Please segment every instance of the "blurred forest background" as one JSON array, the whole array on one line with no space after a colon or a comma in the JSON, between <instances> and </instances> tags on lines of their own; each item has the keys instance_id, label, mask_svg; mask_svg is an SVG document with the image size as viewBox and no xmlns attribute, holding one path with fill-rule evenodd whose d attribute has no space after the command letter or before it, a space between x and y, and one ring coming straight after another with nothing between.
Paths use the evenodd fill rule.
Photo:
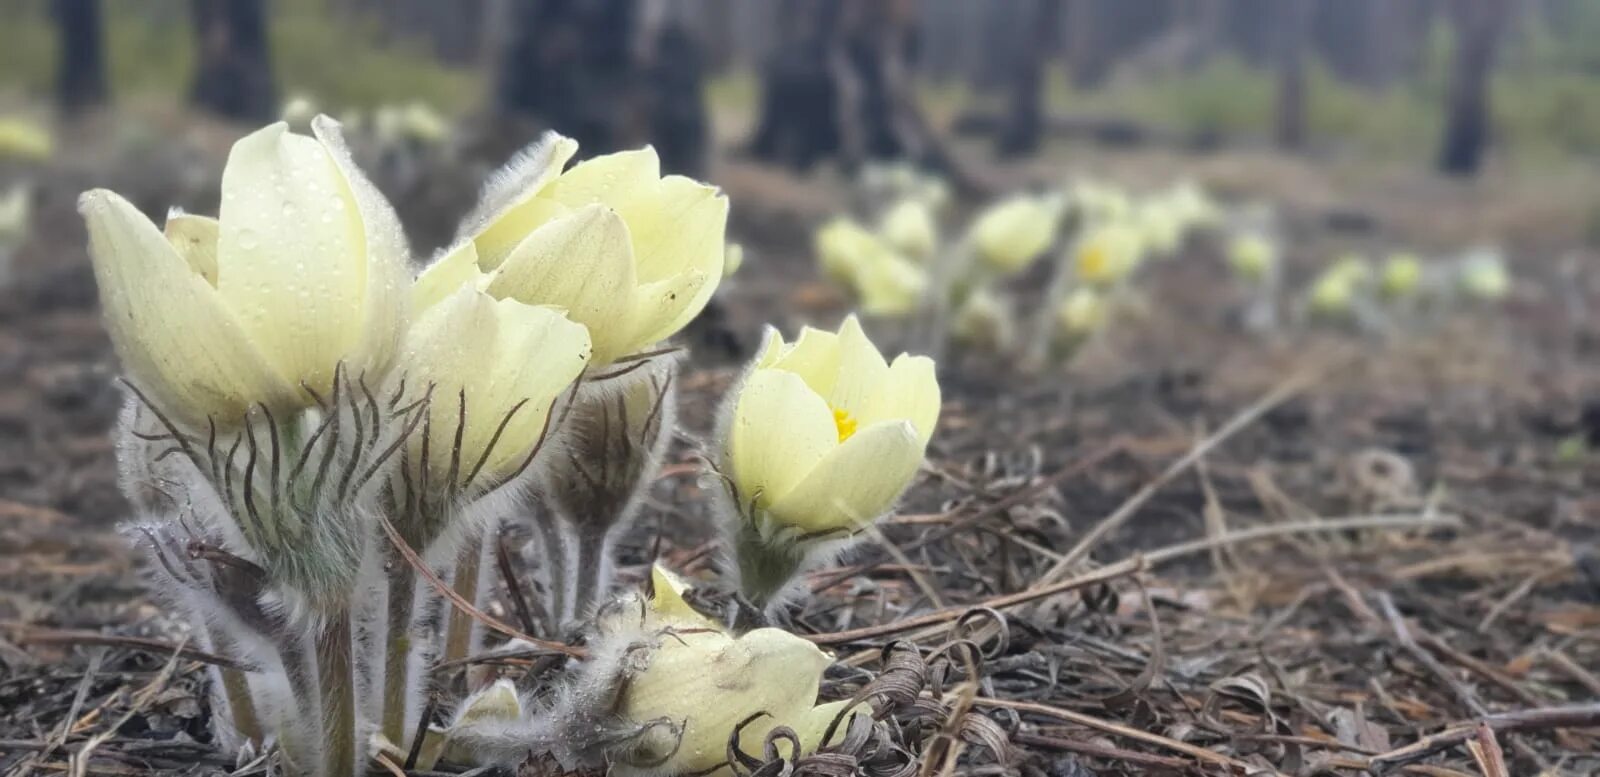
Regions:
<instances>
[{"instance_id":1,"label":"blurred forest background","mask_svg":"<svg viewBox=\"0 0 1600 777\"><path fill-rule=\"evenodd\" d=\"M56 103L70 112L112 100L132 133L141 113L158 114L185 103L248 123L275 118L286 100L301 95L332 115L415 101L488 135L501 119L526 117L577 136L590 154L652 138L681 170L699 167L707 147L722 140L756 156L804 167L826 157L912 156L938 160L946 134L985 138L1004 154L1028 153L1078 139L1106 145L1287 146L1316 153L1433 164L1454 173L1473 173L1485 162L1548 167L1600 152L1600 7L1591 0L957 0L659 0L139 0L3 0L0 5L0 103L9 112Z\"/></svg>"}]
</instances>

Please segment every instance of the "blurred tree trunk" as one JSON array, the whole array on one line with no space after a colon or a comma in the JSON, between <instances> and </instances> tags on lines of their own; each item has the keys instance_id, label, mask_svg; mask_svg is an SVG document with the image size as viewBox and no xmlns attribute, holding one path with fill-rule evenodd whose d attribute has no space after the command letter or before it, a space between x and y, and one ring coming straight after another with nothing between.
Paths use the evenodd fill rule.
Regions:
<instances>
[{"instance_id":1,"label":"blurred tree trunk","mask_svg":"<svg viewBox=\"0 0 1600 777\"><path fill-rule=\"evenodd\" d=\"M782 0L777 20L779 40L764 72L761 116L750 146L753 156L803 169L825 157L838 156L853 166L869 157L890 157L905 153L909 145L899 112L909 85L911 50L913 46L911 2L904 0Z\"/></svg>"},{"instance_id":2,"label":"blurred tree trunk","mask_svg":"<svg viewBox=\"0 0 1600 777\"><path fill-rule=\"evenodd\" d=\"M58 31L59 55L58 61L57 100L60 109L69 114L105 102L107 94L101 11L99 0L55 0L52 8Z\"/></svg>"},{"instance_id":3,"label":"blurred tree trunk","mask_svg":"<svg viewBox=\"0 0 1600 777\"><path fill-rule=\"evenodd\" d=\"M1276 141L1281 148L1298 149L1304 145L1306 137L1306 113L1307 109L1305 53L1307 47L1310 16L1310 0L1279 0L1276 11L1279 17L1278 22L1279 68L1277 94Z\"/></svg>"},{"instance_id":4,"label":"blurred tree trunk","mask_svg":"<svg viewBox=\"0 0 1600 777\"><path fill-rule=\"evenodd\" d=\"M1456 32L1456 47L1453 55L1444 129L1438 161L1439 170L1452 175L1471 176L1480 168L1489 140L1490 124L1489 79L1504 30L1510 21L1512 0L1454 0L1448 7Z\"/></svg>"},{"instance_id":5,"label":"blurred tree trunk","mask_svg":"<svg viewBox=\"0 0 1600 777\"><path fill-rule=\"evenodd\" d=\"M1101 55L1098 18L1095 0L1066 0L1066 27L1065 56L1070 82L1079 90L1095 89L1102 84L1109 69L1107 58Z\"/></svg>"},{"instance_id":6,"label":"blurred tree trunk","mask_svg":"<svg viewBox=\"0 0 1600 777\"><path fill-rule=\"evenodd\" d=\"M1016 70L1010 88L1009 106L1005 121L997 138L997 151L1006 157L1037 153L1043 135L1044 115L1044 73L1046 62L1054 50L1056 33L1061 23L1062 0L1031 0L1032 9L1027 20L1029 26L1021 44L1024 49L1017 58Z\"/></svg>"},{"instance_id":7,"label":"blurred tree trunk","mask_svg":"<svg viewBox=\"0 0 1600 777\"><path fill-rule=\"evenodd\" d=\"M656 37L648 74L650 103L648 107L651 139L659 154L665 169L694 177L705 177L710 140L710 132L703 88L705 65L699 40L681 25L675 22L666 24Z\"/></svg>"},{"instance_id":8,"label":"blurred tree trunk","mask_svg":"<svg viewBox=\"0 0 1600 777\"><path fill-rule=\"evenodd\" d=\"M702 174L709 134L702 91L704 64L698 41L678 24L645 12L646 6L633 0L509 0L502 17L491 8L488 19L504 18L503 45L499 45L493 99L494 112L512 129L518 146L529 136L516 125L530 118L577 140L585 157L653 142L667 170L689 174Z\"/></svg>"},{"instance_id":9,"label":"blurred tree trunk","mask_svg":"<svg viewBox=\"0 0 1600 777\"><path fill-rule=\"evenodd\" d=\"M823 158L837 154L841 148L839 63L843 58L841 38L841 0L780 0L775 27L778 38L762 75L762 98L759 120L750 145L753 156L804 170Z\"/></svg>"},{"instance_id":10,"label":"blurred tree trunk","mask_svg":"<svg viewBox=\"0 0 1600 777\"><path fill-rule=\"evenodd\" d=\"M638 110L640 86L634 41L639 5L629 0L513 0L508 16L508 38L499 67L494 103L497 114L508 117L535 117L578 141L586 154L603 153L641 141L646 123Z\"/></svg>"},{"instance_id":11,"label":"blurred tree trunk","mask_svg":"<svg viewBox=\"0 0 1600 777\"><path fill-rule=\"evenodd\" d=\"M197 38L197 60L191 100L196 106L221 116L242 121L263 122L272 119L278 112L270 60L264 0L193 0L191 7Z\"/></svg>"}]
</instances>

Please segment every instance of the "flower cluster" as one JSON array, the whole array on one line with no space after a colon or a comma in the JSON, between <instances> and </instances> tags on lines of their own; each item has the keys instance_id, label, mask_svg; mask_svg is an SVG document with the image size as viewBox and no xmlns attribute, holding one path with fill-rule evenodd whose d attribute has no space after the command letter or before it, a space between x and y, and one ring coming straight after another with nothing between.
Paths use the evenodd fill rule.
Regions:
<instances>
[{"instance_id":1,"label":"flower cluster","mask_svg":"<svg viewBox=\"0 0 1600 777\"><path fill-rule=\"evenodd\" d=\"M1458 301L1496 302L1511 291L1511 278L1499 249L1480 245L1452 257L1427 258L1407 248L1395 248L1379 261L1357 251L1342 252L1313 275L1300 293L1299 308L1305 318L1328 323L1352 325L1368 330L1388 329L1411 318L1437 315L1455 306ZM1241 208L1234 214L1226 257L1233 274L1248 290L1251 300L1250 313L1274 310L1281 281L1283 244L1272 210L1260 205ZM1246 315L1257 330L1277 327L1276 316Z\"/></svg>"},{"instance_id":2,"label":"flower cluster","mask_svg":"<svg viewBox=\"0 0 1600 777\"><path fill-rule=\"evenodd\" d=\"M705 308L725 273L728 201L715 187L663 172L651 148L597 157L568 167L577 144L551 133L492 178L452 244L417 273L397 215L353 161L337 122L317 116L307 137L277 123L237 141L224 169L216 218L173 211L160 228L114 192L93 190L80 198L107 327L125 370L128 399L118 443L125 488L139 515L129 534L146 550L155 591L184 616L204 648L232 659L213 682L223 745L274 749L285 772L336 777L367 770L370 759L488 761L546 751L571 770L611 764L643 773L706 773L761 747L765 732L781 725L799 733L789 756L817 747L842 708L815 699L828 655L779 627L736 632L689 609L675 577L658 571L648 600L612 598L613 543L628 530L674 438L679 351L665 344ZM887 362L852 317L835 333L808 329L791 345L774 332L729 398L721 438L706 456L720 478L717 507L735 596L776 613L799 575L868 530L916 477L940 410L933 362L908 355ZM573 658L551 688L526 692L470 674L449 726L422 719L430 672L478 653L485 625L532 640L484 614L493 593L488 559L510 564L497 527L524 523L533 539L524 551L542 577L537 618L523 622ZM916 213L891 218L901 248L931 245ZM553 640L571 635L588 645L586 652Z\"/></svg>"},{"instance_id":3,"label":"flower cluster","mask_svg":"<svg viewBox=\"0 0 1600 777\"><path fill-rule=\"evenodd\" d=\"M972 346L1017 351L1016 305L1012 287L1038 281L1030 271L1055 250L1044 304L1038 307L1023 350L1070 352L1107 325L1144 260L1174 256L1192 233L1217 226L1222 212L1199 187L1186 181L1139 197L1103 182L1082 178L1059 190L1006 195L978 211L955 240L942 242L940 199L928 193L945 191L931 175L900 169L890 176L870 169L863 176L860 218L840 216L824 224L815 235L816 252L824 274L849 289L867 316L923 328L913 336L935 351L947 335Z\"/></svg>"}]
</instances>

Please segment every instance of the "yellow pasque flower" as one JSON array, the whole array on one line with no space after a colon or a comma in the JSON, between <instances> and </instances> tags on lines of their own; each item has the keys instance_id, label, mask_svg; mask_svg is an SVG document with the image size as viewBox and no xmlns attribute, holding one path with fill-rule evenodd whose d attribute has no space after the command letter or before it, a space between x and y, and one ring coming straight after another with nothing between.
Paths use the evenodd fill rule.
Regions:
<instances>
[{"instance_id":1,"label":"yellow pasque flower","mask_svg":"<svg viewBox=\"0 0 1600 777\"><path fill-rule=\"evenodd\" d=\"M290 96L285 102L280 113L280 119L294 126L307 126L319 112L314 100L306 94L299 93Z\"/></svg>"},{"instance_id":2,"label":"yellow pasque flower","mask_svg":"<svg viewBox=\"0 0 1600 777\"><path fill-rule=\"evenodd\" d=\"M357 375L382 372L390 361L404 314L408 256L404 235L390 206L352 163L336 123L321 116L312 124L317 139L289 133L281 122L246 136L234 145L222 175L220 218L176 215L168 219L166 235L123 198L107 190L89 191L78 202L88 226L91 253L107 327L124 365L136 384L167 412L187 422L236 422L256 403L277 409L310 406L313 391L326 397L340 363Z\"/></svg>"},{"instance_id":3,"label":"yellow pasque flower","mask_svg":"<svg viewBox=\"0 0 1600 777\"><path fill-rule=\"evenodd\" d=\"M1142 246L1139 233L1127 223L1115 222L1091 228L1075 247L1075 276L1084 283L1103 288L1114 285L1132 273L1142 258Z\"/></svg>"},{"instance_id":4,"label":"yellow pasque flower","mask_svg":"<svg viewBox=\"0 0 1600 777\"><path fill-rule=\"evenodd\" d=\"M1076 341L1081 340L1100 328L1105 323L1107 316L1106 307L1102 296L1093 289L1086 287L1078 287L1071 292L1058 308L1056 318L1058 332L1066 341Z\"/></svg>"},{"instance_id":5,"label":"yellow pasque flower","mask_svg":"<svg viewBox=\"0 0 1600 777\"><path fill-rule=\"evenodd\" d=\"M420 463L426 445L428 474L432 483L466 487L475 471L490 485L518 471L539 441L556 398L579 376L590 358L590 335L583 325L570 321L555 309L495 298L471 288L461 288L444 300L422 312L407 332L401 348L406 368L394 376L415 398L432 388L428 419L408 441L412 458ZM465 424L459 432L459 454L455 451L463 400Z\"/></svg>"},{"instance_id":6,"label":"yellow pasque flower","mask_svg":"<svg viewBox=\"0 0 1600 777\"><path fill-rule=\"evenodd\" d=\"M726 245L723 269L723 278L728 278L737 272L742 266L745 256L745 251L742 244L730 241Z\"/></svg>"},{"instance_id":7,"label":"yellow pasque flower","mask_svg":"<svg viewBox=\"0 0 1600 777\"><path fill-rule=\"evenodd\" d=\"M822 271L828 278L853 287L860 267L877 260L878 256L889 251L879 238L850 218L841 216L830 220L818 229L813 240L815 251Z\"/></svg>"},{"instance_id":8,"label":"yellow pasque flower","mask_svg":"<svg viewBox=\"0 0 1600 777\"><path fill-rule=\"evenodd\" d=\"M687 628L660 636L644 670L630 677L618 707L622 718L639 726L663 719L683 727L677 738L663 733L638 744L632 763L615 763L619 773L692 774L711 772L718 775L732 773L727 764L728 743L737 728L739 749L758 758L770 730L783 725L796 731L802 754L816 750L832 721L845 710L846 701L815 705L822 674L832 658L811 642L777 628L759 628L737 637L719 629ZM846 729L843 723L836 728L836 737Z\"/></svg>"},{"instance_id":9,"label":"yellow pasque flower","mask_svg":"<svg viewBox=\"0 0 1600 777\"><path fill-rule=\"evenodd\" d=\"M54 140L48 129L35 122L18 117L0 118L0 158L13 158L33 160L49 159L53 154L55 145Z\"/></svg>"},{"instance_id":10,"label":"yellow pasque flower","mask_svg":"<svg viewBox=\"0 0 1600 777\"><path fill-rule=\"evenodd\" d=\"M849 287L861 301L862 310L870 315L890 317L906 315L914 310L920 302L927 286L926 273L917 265L900 255L883 240L848 218L840 217L831 221L818 230L815 239L816 249L824 274L830 278Z\"/></svg>"},{"instance_id":11,"label":"yellow pasque flower","mask_svg":"<svg viewBox=\"0 0 1600 777\"><path fill-rule=\"evenodd\" d=\"M1394 299L1406 298L1414 295L1418 290L1423 273L1422 260L1413 253L1401 252L1389 256L1382 267L1379 286L1384 296Z\"/></svg>"},{"instance_id":12,"label":"yellow pasque flower","mask_svg":"<svg viewBox=\"0 0 1600 777\"><path fill-rule=\"evenodd\" d=\"M902 256L920 262L928 260L937 248L937 228L932 210L924 201L913 198L905 198L894 204L883 216L880 227L880 232L887 243Z\"/></svg>"},{"instance_id":13,"label":"yellow pasque flower","mask_svg":"<svg viewBox=\"0 0 1600 777\"><path fill-rule=\"evenodd\" d=\"M1360 286L1365 282L1366 275L1354 265L1339 263L1330 267L1314 280L1309 291L1309 303L1313 312L1330 316L1342 316L1350 313Z\"/></svg>"},{"instance_id":14,"label":"yellow pasque flower","mask_svg":"<svg viewBox=\"0 0 1600 777\"><path fill-rule=\"evenodd\" d=\"M971 227L971 240L980 257L996 270L1005 273L1019 273L1047 250L1055 241L1060 219L1061 203L1058 197L1017 195L990 207L978 216Z\"/></svg>"},{"instance_id":15,"label":"yellow pasque flower","mask_svg":"<svg viewBox=\"0 0 1600 777\"><path fill-rule=\"evenodd\" d=\"M1459 279L1460 288L1470 296L1483 300L1496 300L1504 298L1509 292L1511 284L1511 278L1503 260L1499 254L1489 249L1477 249L1462 262Z\"/></svg>"},{"instance_id":16,"label":"yellow pasque flower","mask_svg":"<svg viewBox=\"0 0 1600 777\"><path fill-rule=\"evenodd\" d=\"M916 310L924 295L928 282L927 275L921 267L892 252L882 255L858 269L854 281L854 289L860 301L861 311L871 316L896 317L908 315Z\"/></svg>"},{"instance_id":17,"label":"yellow pasque flower","mask_svg":"<svg viewBox=\"0 0 1600 777\"><path fill-rule=\"evenodd\" d=\"M1235 273L1246 280L1253 282L1260 282L1274 272L1277 262L1277 254L1274 245L1264 236L1254 233L1244 233L1234 237L1229 246L1228 255L1229 264Z\"/></svg>"},{"instance_id":18,"label":"yellow pasque flower","mask_svg":"<svg viewBox=\"0 0 1600 777\"><path fill-rule=\"evenodd\" d=\"M1132 205L1128 195L1123 191L1108 184L1090 179L1079 179L1070 186L1071 197L1075 209L1083 220L1097 223L1123 219L1131 212Z\"/></svg>"},{"instance_id":19,"label":"yellow pasque flower","mask_svg":"<svg viewBox=\"0 0 1600 777\"><path fill-rule=\"evenodd\" d=\"M728 473L737 489L741 510L753 504L758 514L808 534L858 529L889 510L917 472L940 413L940 392L932 359L902 354L888 365L852 315L835 334L807 327L794 344L785 344L779 334L772 332L737 395L727 442Z\"/></svg>"},{"instance_id":20,"label":"yellow pasque flower","mask_svg":"<svg viewBox=\"0 0 1600 777\"><path fill-rule=\"evenodd\" d=\"M1158 257L1173 255L1182 244L1186 229L1182 215L1166 202L1160 200L1147 203L1139 209L1137 218L1139 236L1143 245L1149 248L1150 252Z\"/></svg>"},{"instance_id":21,"label":"yellow pasque flower","mask_svg":"<svg viewBox=\"0 0 1600 777\"><path fill-rule=\"evenodd\" d=\"M974 290L962 303L957 310L952 322L952 334L958 341L973 345L984 345L1004 348L1009 346L1015 336L1013 318L1010 310L1003 300L987 287Z\"/></svg>"},{"instance_id":22,"label":"yellow pasque flower","mask_svg":"<svg viewBox=\"0 0 1600 777\"><path fill-rule=\"evenodd\" d=\"M472 277L471 260L483 274L483 289L492 296L565 309L569 318L588 327L593 339L593 362L599 366L647 348L677 333L705 307L723 274L728 199L715 188L681 176L661 176L658 157L652 147L597 157L560 172L578 147L572 140L554 135L516 161L486 193L484 201L462 227L475 249L470 261L461 250L426 270L423 281L429 288L448 288L448 284L427 277L438 272L450 278Z\"/></svg>"},{"instance_id":23,"label":"yellow pasque flower","mask_svg":"<svg viewBox=\"0 0 1600 777\"><path fill-rule=\"evenodd\" d=\"M447 120L425 102L415 101L406 105L402 111L401 118L403 130L406 136L424 144L436 144L449 139L450 127Z\"/></svg>"},{"instance_id":24,"label":"yellow pasque flower","mask_svg":"<svg viewBox=\"0 0 1600 777\"><path fill-rule=\"evenodd\" d=\"M0 196L0 245L21 242L28 234L31 215L31 193L27 184L16 184Z\"/></svg>"}]
</instances>

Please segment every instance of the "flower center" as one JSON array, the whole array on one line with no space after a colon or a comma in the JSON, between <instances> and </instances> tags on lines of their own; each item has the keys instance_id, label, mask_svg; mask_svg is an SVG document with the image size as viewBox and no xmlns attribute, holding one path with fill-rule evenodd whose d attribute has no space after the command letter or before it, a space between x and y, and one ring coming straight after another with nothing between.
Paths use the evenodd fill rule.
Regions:
<instances>
[{"instance_id":1,"label":"flower center","mask_svg":"<svg viewBox=\"0 0 1600 777\"><path fill-rule=\"evenodd\" d=\"M1086 247L1080 257L1079 266L1080 276L1087 280L1096 281L1103 279L1108 273L1109 261L1106 250L1098 244L1092 244Z\"/></svg>"},{"instance_id":2,"label":"flower center","mask_svg":"<svg viewBox=\"0 0 1600 777\"><path fill-rule=\"evenodd\" d=\"M836 426L839 442L843 442L850 438L857 430L858 422L846 410L839 408L833 408L833 415Z\"/></svg>"}]
</instances>

